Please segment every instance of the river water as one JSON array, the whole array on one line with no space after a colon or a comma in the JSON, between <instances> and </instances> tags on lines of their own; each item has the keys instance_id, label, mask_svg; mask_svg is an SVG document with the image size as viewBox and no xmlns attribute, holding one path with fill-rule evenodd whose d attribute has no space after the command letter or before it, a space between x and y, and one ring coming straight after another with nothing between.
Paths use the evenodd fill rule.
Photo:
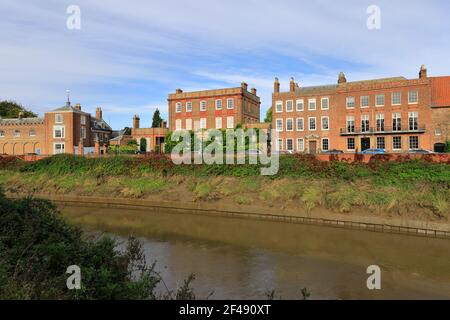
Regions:
<instances>
[{"instance_id":1,"label":"river water","mask_svg":"<svg viewBox=\"0 0 450 320\"><path fill-rule=\"evenodd\" d=\"M189 214L85 207L67 207L60 207L63 214L72 221L89 229L114 234L118 240L124 242L127 236L132 234L141 238L149 262L155 261L167 286L172 289L178 287L191 272L197 276L193 284L197 298L224 299L266 299L267 291L276 290L276 296L285 299L301 299L301 289L306 287L310 294L310 299L450 299L450 240L435 239L306 225ZM368 276L366 272L369 265L378 265L381 269L381 290L368 290L366 283ZM161 285L161 293L165 290Z\"/></svg>"}]
</instances>

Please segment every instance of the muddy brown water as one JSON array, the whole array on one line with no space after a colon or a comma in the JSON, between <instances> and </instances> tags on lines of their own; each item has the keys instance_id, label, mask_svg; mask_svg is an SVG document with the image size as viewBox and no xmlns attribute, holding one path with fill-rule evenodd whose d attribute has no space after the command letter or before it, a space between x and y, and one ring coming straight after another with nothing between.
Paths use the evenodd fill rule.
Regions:
<instances>
[{"instance_id":1,"label":"muddy brown water","mask_svg":"<svg viewBox=\"0 0 450 320\"><path fill-rule=\"evenodd\" d=\"M116 236L119 241L125 241L127 236L132 234L141 238L149 262L155 261L168 288L177 288L190 273L197 275L193 287L198 298L206 298L213 292L211 299L265 299L268 291L275 289L277 296L286 299L301 299L301 289L306 287L311 294L310 299L450 299L450 240L352 230L306 225L210 216L125 209L60 206L62 213L70 220L90 230L103 231ZM366 284L368 276L366 270L369 265L378 265L381 269L381 290L368 290ZM164 292L163 286L157 289Z\"/></svg>"}]
</instances>

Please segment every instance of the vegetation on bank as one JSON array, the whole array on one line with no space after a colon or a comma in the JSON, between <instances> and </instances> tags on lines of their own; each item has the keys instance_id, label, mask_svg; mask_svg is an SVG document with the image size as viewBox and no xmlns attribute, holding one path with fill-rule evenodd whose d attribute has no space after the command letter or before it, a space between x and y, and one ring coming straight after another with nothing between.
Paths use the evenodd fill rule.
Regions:
<instances>
[{"instance_id":1,"label":"vegetation on bank","mask_svg":"<svg viewBox=\"0 0 450 320\"><path fill-rule=\"evenodd\" d=\"M0 117L5 118L18 118L21 113L22 113L23 117L37 117L37 115L33 112L28 110L23 106L19 104L14 101L8 100L4 100L0 101Z\"/></svg>"},{"instance_id":2,"label":"vegetation on bank","mask_svg":"<svg viewBox=\"0 0 450 320\"><path fill-rule=\"evenodd\" d=\"M168 157L155 155L148 159L122 156L102 158L89 158L60 155L30 163L8 160L0 163L0 182L8 192L33 192L59 194L91 195L136 198L148 198L165 199L171 201L227 201L233 204L302 209L310 211L320 207L342 213L355 211L380 212L407 216L417 211L424 212L432 219L447 218L450 210L450 165L444 163L440 164L419 160L404 159L400 162L388 162L384 156L376 157L369 163L321 162L312 157L300 155L280 157L280 169L276 176L260 177L260 165L174 165Z\"/></svg>"},{"instance_id":3,"label":"vegetation on bank","mask_svg":"<svg viewBox=\"0 0 450 320\"><path fill-rule=\"evenodd\" d=\"M57 212L56 208L48 201L29 198L14 200L6 198L0 191L0 299L184 299L194 299L195 295L189 285L195 278L191 275L176 292L169 292L161 295L156 293L156 286L163 280L155 270L155 264L148 265L140 242L134 238L129 238L125 251L119 251L115 239L105 236L95 239L82 237L81 230L65 222ZM81 271L81 290L68 290L66 282L68 277L67 268L73 265L79 266Z\"/></svg>"}]
</instances>

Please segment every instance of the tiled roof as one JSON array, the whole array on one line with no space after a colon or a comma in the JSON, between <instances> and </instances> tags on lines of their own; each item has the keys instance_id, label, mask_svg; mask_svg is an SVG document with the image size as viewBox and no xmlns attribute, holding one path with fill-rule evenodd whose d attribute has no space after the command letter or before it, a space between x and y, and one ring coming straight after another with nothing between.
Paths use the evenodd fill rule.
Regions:
<instances>
[{"instance_id":1,"label":"tiled roof","mask_svg":"<svg viewBox=\"0 0 450 320\"><path fill-rule=\"evenodd\" d=\"M450 107L450 76L444 77L431 77L431 91L432 107Z\"/></svg>"},{"instance_id":2,"label":"tiled roof","mask_svg":"<svg viewBox=\"0 0 450 320\"><path fill-rule=\"evenodd\" d=\"M35 118L26 118L18 119L20 118L8 119L1 119L0 117L0 125L14 125L33 124L43 124L45 119L41 118L33 117Z\"/></svg>"},{"instance_id":3,"label":"tiled roof","mask_svg":"<svg viewBox=\"0 0 450 320\"><path fill-rule=\"evenodd\" d=\"M101 130L112 131L112 128L102 119L91 117L91 126L93 130Z\"/></svg>"},{"instance_id":4,"label":"tiled roof","mask_svg":"<svg viewBox=\"0 0 450 320\"><path fill-rule=\"evenodd\" d=\"M403 81L408 80L404 77L400 76L396 77L384 78L379 79L365 80L349 82L347 83L351 85L356 84L373 84L377 83L394 82Z\"/></svg>"}]
</instances>

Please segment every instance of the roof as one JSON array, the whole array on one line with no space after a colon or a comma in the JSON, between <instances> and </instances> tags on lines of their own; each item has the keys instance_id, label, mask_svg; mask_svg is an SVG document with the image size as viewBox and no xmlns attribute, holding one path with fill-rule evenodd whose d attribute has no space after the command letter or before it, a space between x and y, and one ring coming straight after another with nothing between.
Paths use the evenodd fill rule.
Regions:
<instances>
[{"instance_id":1,"label":"roof","mask_svg":"<svg viewBox=\"0 0 450 320\"><path fill-rule=\"evenodd\" d=\"M450 107L450 75L445 77L434 77L430 78L431 80L431 97L432 103L431 103L433 107Z\"/></svg>"},{"instance_id":2,"label":"roof","mask_svg":"<svg viewBox=\"0 0 450 320\"><path fill-rule=\"evenodd\" d=\"M49 112L73 112L78 113L87 114L87 113L80 110L75 107L71 106L73 105L67 105L66 103L66 105L55 109Z\"/></svg>"},{"instance_id":3,"label":"roof","mask_svg":"<svg viewBox=\"0 0 450 320\"><path fill-rule=\"evenodd\" d=\"M389 82L395 82L408 80L406 78L402 76L397 76L399 77L381 78L380 79L364 80L359 81L347 82L347 83L352 85L355 84L371 84Z\"/></svg>"},{"instance_id":4,"label":"roof","mask_svg":"<svg viewBox=\"0 0 450 320\"><path fill-rule=\"evenodd\" d=\"M0 118L0 125L23 125L40 124L44 124L44 119L42 118L32 117L34 118L24 118L4 119Z\"/></svg>"},{"instance_id":5,"label":"roof","mask_svg":"<svg viewBox=\"0 0 450 320\"><path fill-rule=\"evenodd\" d=\"M102 119L91 117L91 126L92 130L108 131L112 131L112 128Z\"/></svg>"}]
</instances>

